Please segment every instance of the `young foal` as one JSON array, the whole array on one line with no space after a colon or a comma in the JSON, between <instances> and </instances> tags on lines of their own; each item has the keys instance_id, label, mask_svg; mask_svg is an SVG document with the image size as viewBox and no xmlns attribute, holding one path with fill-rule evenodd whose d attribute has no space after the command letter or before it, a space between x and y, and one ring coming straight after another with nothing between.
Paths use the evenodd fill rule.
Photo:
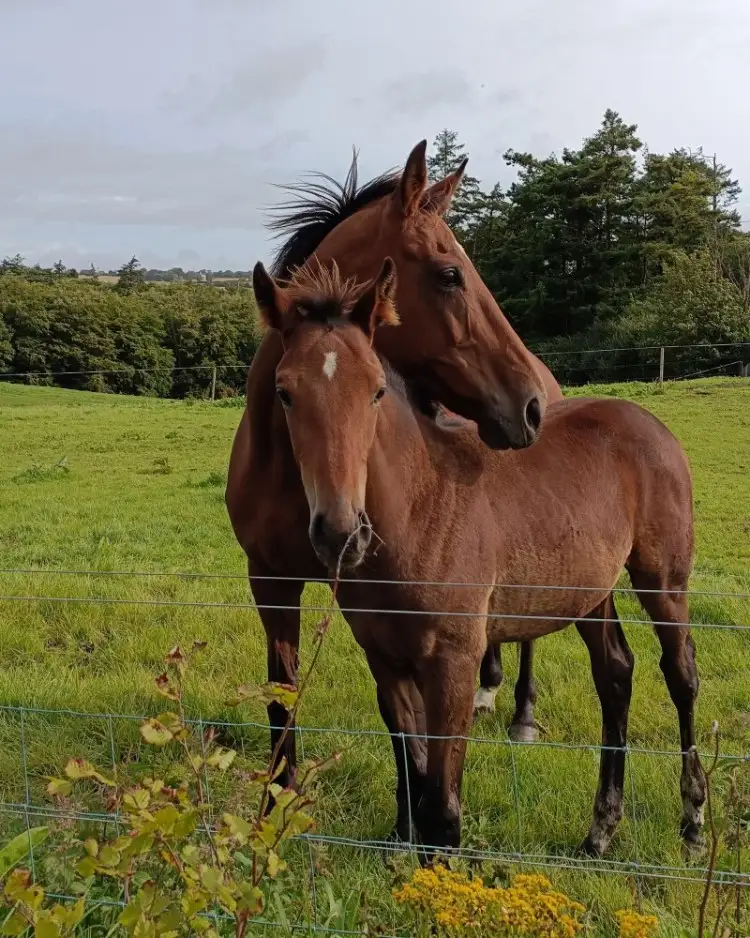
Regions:
<instances>
[{"instance_id":1,"label":"young foal","mask_svg":"<svg viewBox=\"0 0 750 938\"><path fill-rule=\"evenodd\" d=\"M464 164L440 181L428 184L424 140L411 152L402 173L381 177L358 189L355 161L343 187L316 182L296 190L299 200L283 208L289 214L275 222L276 229L290 235L276 259L276 275L288 278L296 267L336 264L344 277L374 278L387 255L395 258L402 271L398 290L403 322L400 330L381 330L375 345L410 381L419 383L423 407L438 401L469 420L484 443L491 447L522 447L534 443L543 416L548 384L556 386L551 374L522 344L443 218L462 177ZM246 407L237 429L228 468L226 507L237 539L247 556L251 587L266 634L268 680L296 684L300 622L299 605L305 582L328 576L311 547L307 533L309 509L289 441L283 409L275 394L275 372L284 349L278 335L269 331L259 347L248 374ZM284 763L278 782L290 784L295 766L295 733L288 734L277 748L279 761ZM272 748L276 748L289 714L276 702L268 708ZM381 698L384 720L391 719Z\"/></svg>"},{"instance_id":2,"label":"young foal","mask_svg":"<svg viewBox=\"0 0 750 938\"><path fill-rule=\"evenodd\" d=\"M641 601L651 616L663 649L661 666L679 715L682 749L683 837L698 838L705 790L694 746L693 708L698 684L684 592L694 557L691 476L681 445L655 417L633 403L612 399L564 401L551 408L538 443L527 449L499 453L483 447L469 427L449 429L422 416L370 345L378 324L395 324L393 263L389 260L365 294L329 274L318 277L307 271L283 289L258 264L253 275L256 295L267 324L282 337L284 353L276 371L276 385L310 511L309 538L317 556L331 571L340 565L351 573L338 588L341 609L365 652L387 714L389 730L428 738L410 738L408 765L399 767L399 820L411 808L422 843L437 847L459 845L461 778L472 713L474 679L488 641L530 641L575 622L588 647L603 720L600 774L592 825L582 848L595 855L605 851L622 813L626 737L633 659L615 609L612 588L625 565ZM570 585L571 589L503 589L494 584ZM487 585L481 589L438 586L463 582ZM377 533L378 551L369 551L373 531Z\"/></svg>"}]
</instances>

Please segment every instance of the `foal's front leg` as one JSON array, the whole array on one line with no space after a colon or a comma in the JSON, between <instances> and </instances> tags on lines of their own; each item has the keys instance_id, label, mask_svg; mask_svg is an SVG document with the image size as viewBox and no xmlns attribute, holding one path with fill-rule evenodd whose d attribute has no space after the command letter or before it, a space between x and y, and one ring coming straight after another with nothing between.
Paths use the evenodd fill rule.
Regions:
<instances>
[{"instance_id":1,"label":"foal's front leg","mask_svg":"<svg viewBox=\"0 0 750 938\"><path fill-rule=\"evenodd\" d=\"M411 673L398 668L385 657L371 649L366 651L368 662L377 686L377 698L381 716L391 736L397 773L396 799L397 803L397 818L392 836L410 844L415 838L414 822L423 791L427 757L427 745L423 737L426 731L423 700Z\"/></svg>"},{"instance_id":2,"label":"foal's front leg","mask_svg":"<svg viewBox=\"0 0 750 938\"><path fill-rule=\"evenodd\" d=\"M296 687L299 666L298 651L300 631L300 603L304 582L276 578L265 567L250 561L250 584L259 615L266 631L268 680ZM267 709L271 735L271 751L274 756L273 765L274 770L284 760L284 767L277 779L278 784L285 788L293 784L296 767L296 736L294 724L290 725L284 737L289 712L280 703L271 703Z\"/></svg>"},{"instance_id":3,"label":"foal's front leg","mask_svg":"<svg viewBox=\"0 0 750 938\"><path fill-rule=\"evenodd\" d=\"M439 642L432 656L420 663L420 678L423 688L428 744L427 768L423 795L417 815L417 826L421 840L426 848L426 858L430 860L436 849L459 847L461 834L461 788L467 740L472 720L474 680L482 655L486 649L484 635L473 636L469 633L461 636L462 644Z\"/></svg>"}]
</instances>

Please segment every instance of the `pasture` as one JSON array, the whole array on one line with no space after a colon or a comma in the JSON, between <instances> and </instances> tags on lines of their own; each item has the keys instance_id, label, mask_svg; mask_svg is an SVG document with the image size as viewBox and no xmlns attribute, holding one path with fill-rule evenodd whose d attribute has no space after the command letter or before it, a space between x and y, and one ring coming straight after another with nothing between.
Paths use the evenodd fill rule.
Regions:
<instances>
[{"instance_id":1,"label":"pasture","mask_svg":"<svg viewBox=\"0 0 750 938\"><path fill-rule=\"evenodd\" d=\"M265 721L265 712L249 704L240 714L224 703L239 683L265 680L265 640L257 617L247 604L243 553L233 538L223 503L226 464L240 412L237 402L190 403L0 384L0 705L0 804L23 803L26 771L32 801L44 805L44 775L56 772L71 755L84 755L106 765L113 747L119 760L136 751L135 723L96 714L144 715L160 708L151 682L167 649L202 638L209 645L190 687L190 713L207 721ZM506 683L498 696L498 712L476 723L464 780L464 846L553 857L565 864L589 826L599 753L553 744L598 744L601 720L585 647L573 629L538 642L536 666L544 747L503 746L511 710L516 651L505 649ZM658 386L633 384L592 389L637 400L661 418L683 442L693 467L698 540L693 589L720 592L750 592L750 381L711 379ZM390 742L380 735L358 736L356 730L383 730L368 669L343 620L336 617L300 715L306 754L343 750L343 759L325 781L317 813L320 832L341 838L382 839L392 827L394 775ZM626 788L626 815L607 858L680 868L678 756L632 754ZM702 685L697 708L699 743L705 748L713 720L719 721L725 752L750 753L750 632L694 629ZM312 858L343 906L335 927L357 928L356 908L360 906L391 935L405 927L389 891L409 870L409 858L330 843ZM604 934L614 928L610 912L632 904L636 887L662 921L662 935L679 935L681 923L694 921L699 889L678 880L552 869L552 881L594 909L593 931ZM658 668L659 645L647 625L624 625L636 659L629 742L635 749L678 750L677 717ZM694 623L750 624L750 600L696 594L690 606ZM250 725L226 729L250 760L266 756L267 731ZM138 576L8 573L32 568L135 572ZM327 606L328 588L311 585L304 596L306 606ZM634 599L622 596L618 604L622 618L645 618ZM302 667L310 633L321 614L303 613ZM306 893L307 851L299 851L299 902ZM18 815L0 808L3 833L18 823ZM145 575L178 571L220 575L210 578ZM14 705L69 713L27 712L22 728ZM317 912L324 921L330 901L319 887ZM107 603L60 603L54 597L106 599Z\"/></svg>"}]
</instances>

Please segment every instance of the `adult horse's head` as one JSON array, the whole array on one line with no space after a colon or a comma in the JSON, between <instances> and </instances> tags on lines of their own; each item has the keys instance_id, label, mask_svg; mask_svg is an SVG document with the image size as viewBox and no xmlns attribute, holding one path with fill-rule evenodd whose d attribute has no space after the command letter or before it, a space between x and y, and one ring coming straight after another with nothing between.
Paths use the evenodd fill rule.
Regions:
<instances>
[{"instance_id":1,"label":"adult horse's head","mask_svg":"<svg viewBox=\"0 0 750 938\"><path fill-rule=\"evenodd\" d=\"M290 213L272 223L276 229L291 235L279 254L272 273L285 278L314 256L323 266L335 260L343 276L372 279L388 256L394 259L399 272L398 302L402 323L400 330L380 330L375 346L408 379L415 381L427 394L461 416L476 421L481 439L491 448L521 448L532 444L538 435L546 403L544 385L525 346L510 325L443 218L460 183L465 165L438 182L427 184L426 141L415 146L402 173L381 177L358 190L356 156L343 187L329 179L293 188L300 199L282 207Z\"/></svg>"},{"instance_id":2,"label":"adult horse's head","mask_svg":"<svg viewBox=\"0 0 750 938\"><path fill-rule=\"evenodd\" d=\"M365 287L341 277L337 268L303 268L286 287L274 281L259 262L254 271L253 285L264 322L281 335L284 351L276 370L276 393L284 408L292 449L300 472L310 511L309 537L319 559L331 570L356 567L363 559L373 533L365 509L368 458L375 438L378 405L386 391L386 378L381 361L371 346L377 325L399 323L393 303L395 292L395 272L393 262L387 258L376 280Z\"/></svg>"}]
</instances>

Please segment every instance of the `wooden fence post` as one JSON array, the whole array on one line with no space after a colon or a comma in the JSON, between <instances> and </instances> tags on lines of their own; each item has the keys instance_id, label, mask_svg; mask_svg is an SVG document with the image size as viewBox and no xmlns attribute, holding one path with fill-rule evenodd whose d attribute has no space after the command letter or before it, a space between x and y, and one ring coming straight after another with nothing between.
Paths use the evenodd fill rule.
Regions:
<instances>
[{"instance_id":1,"label":"wooden fence post","mask_svg":"<svg viewBox=\"0 0 750 938\"><path fill-rule=\"evenodd\" d=\"M216 391L217 369L214 363L212 370L211 400L213 403L215 400Z\"/></svg>"},{"instance_id":2,"label":"wooden fence post","mask_svg":"<svg viewBox=\"0 0 750 938\"><path fill-rule=\"evenodd\" d=\"M664 347L660 347L659 373L658 383L662 384L664 380L665 349Z\"/></svg>"}]
</instances>

